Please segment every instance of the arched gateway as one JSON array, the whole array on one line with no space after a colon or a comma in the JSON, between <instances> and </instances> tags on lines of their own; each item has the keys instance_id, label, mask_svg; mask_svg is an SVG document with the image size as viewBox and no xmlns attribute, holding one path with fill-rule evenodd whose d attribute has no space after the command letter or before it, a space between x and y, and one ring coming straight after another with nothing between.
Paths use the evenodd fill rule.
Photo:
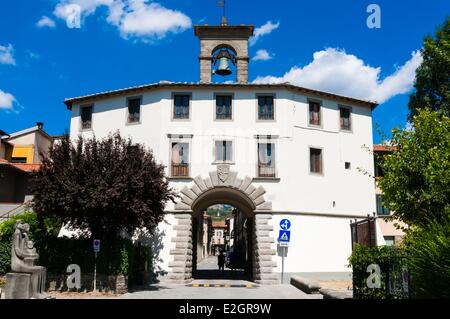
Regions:
<instances>
[{"instance_id":1,"label":"arched gateway","mask_svg":"<svg viewBox=\"0 0 450 319\"><path fill-rule=\"evenodd\" d=\"M175 218L178 224L173 226L177 235L172 239L176 247L169 252L174 261L169 264L171 270L168 278L173 281L184 282L192 279L193 259L193 234L192 219L198 216L210 206L221 203L231 205L242 211L253 224L252 255L253 281L262 284L278 284L278 277L272 272L277 263L271 259L277 253L273 246L275 241L271 234L274 225L270 225L272 204L264 199L265 187L253 185L252 178L247 176L243 179L239 178L237 172L230 171L230 165L218 165L216 171L210 172L208 177L196 176L191 187L184 187L181 191L181 201L175 205Z\"/></svg>"}]
</instances>

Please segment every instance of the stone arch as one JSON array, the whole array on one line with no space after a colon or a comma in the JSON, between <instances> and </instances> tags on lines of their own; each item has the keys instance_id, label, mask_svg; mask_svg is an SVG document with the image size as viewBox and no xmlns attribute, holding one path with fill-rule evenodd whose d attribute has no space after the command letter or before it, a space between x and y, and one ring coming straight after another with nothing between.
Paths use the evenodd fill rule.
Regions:
<instances>
[{"instance_id":1,"label":"stone arch","mask_svg":"<svg viewBox=\"0 0 450 319\"><path fill-rule=\"evenodd\" d=\"M252 182L252 178L248 176L242 179L237 176L237 172L230 171L230 165L217 165L217 171L209 172L209 176L205 178L198 176L194 178L194 184L190 187L185 186L181 191L182 196L180 202L175 205L175 210L186 211L186 210L193 211L192 207L199 202L199 197L204 197L206 193L214 189L214 191L220 192L220 188L226 188L226 191L233 192L237 194L241 194L244 199L246 199L254 211L271 211L272 207L272 203L265 200L264 195L266 191L263 186L256 187Z\"/></svg>"},{"instance_id":2,"label":"stone arch","mask_svg":"<svg viewBox=\"0 0 450 319\"><path fill-rule=\"evenodd\" d=\"M233 54L237 57L239 56L237 50L232 44L222 43L213 48L211 52L210 53L212 57L213 53L221 49L227 49L231 50Z\"/></svg>"},{"instance_id":3,"label":"stone arch","mask_svg":"<svg viewBox=\"0 0 450 319\"><path fill-rule=\"evenodd\" d=\"M194 178L194 184L190 187L185 186L181 191L181 199L175 206L175 218L178 224L173 226L177 234L172 239L176 247L169 252L174 260L168 264L171 269L168 279L177 282L186 282L192 280L193 258L193 231L192 218L198 215L210 206L219 203L229 204L243 211L247 218L252 218L253 224L253 237L252 241L253 255L252 259L253 279L256 283L265 284L278 284L280 279L272 272L277 263L271 259L277 253L271 246L275 241L270 234L273 230L273 226L268 223L272 218L272 203L264 199L265 187L253 185L252 178L246 176L242 179L237 176L237 172L230 171L230 165L218 165L216 171L209 172L209 176L205 178L198 176Z\"/></svg>"}]
</instances>

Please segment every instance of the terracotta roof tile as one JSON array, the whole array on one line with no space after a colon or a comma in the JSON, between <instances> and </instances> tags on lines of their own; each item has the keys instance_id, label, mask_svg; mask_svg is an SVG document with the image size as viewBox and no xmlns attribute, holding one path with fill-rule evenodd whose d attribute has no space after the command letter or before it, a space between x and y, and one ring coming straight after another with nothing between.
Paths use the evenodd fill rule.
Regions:
<instances>
[{"instance_id":1,"label":"terracotta roof tile","mask_svg":"<svg viewBox=\"0 0 450 319\"><path fill-rule=\"evenodd\" d=\"M373 147L374 152L391 152L395 150L395 147L391 146L382 145L378 144L374 144Z\"/></svg>"},{"instance_id":2,"label":"terracotta roof tile","mask_svg":"<svg viewBox=\"0 0 450 319\"><path fill-rule=\"evenodd\" d=\"M212 223L212 227L215 228L226 228L227 226L226 227L226 222L224 221L213 221Z\"/></svg>"},{"instance_id":3,"label":"terracotta roof tile","mask_svg":"<svg viewBox=\"0 0 450 319\"><path fill-rule=\"evenodd\" d=\"M39 170L42 165L43 164L30 164L16 163L12 163L4 159L0 159L0 164L10 166L20 170L24 172L31 172Z\"/></svg>"},{"instance_id":4,"label":"terracotta roof tile","mask_svg":"<svg viewBox=\"0 0 450 319\"><path fill-rule=\"evenodd\" d=\"M25 164L13 163L10 165L12 165L22 170L27 172L31 172L39 170L41 166L41 164Z\"/></svg>"}]
</instances>

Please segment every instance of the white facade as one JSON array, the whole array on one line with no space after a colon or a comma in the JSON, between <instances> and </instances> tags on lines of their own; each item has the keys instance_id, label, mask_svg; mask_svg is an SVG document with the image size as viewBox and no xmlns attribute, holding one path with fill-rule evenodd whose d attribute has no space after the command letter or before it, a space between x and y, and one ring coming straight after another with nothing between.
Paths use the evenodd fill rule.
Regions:
<instances>
[{"instance_id":1,"label":"white facade","mask_svg":"<svg viewBox=\"0 0 450 319\"><path fill-rule=\"evenodd\" d=\"M219 163L215 162L215 140L232 141L232 160L229 167L241 177L248 176L253 178L253 185L258 186L262 185L266 191L264 198L272 203L271 213L273 217L269 224L273 225L272 237L277 239L280 219L289 218L292 223L291 243L285 265L285 272L349 272L347 259L351 253L350 219L363 218L376 210L374 180L368 175L364 175L359 168L373 175L374 167L372 148L372 109L370 103L333 96L308 93L279 85L217 85L174 84L165 86L151 86L131 92L85 98L71 105L71 138L76 139L77 135L103 137L118 130L124 137L129 137L153 150L156 159L166 167L166 174L170 177L171 141L181 141L189 143L189 176L206 178L211 171L215 171ZM258 154L257 150L258 134L263 142L269 135L275 146L276 178L262 179L257 177ZM169 271L168 264L173 260L168 251L175 246L169 239L175 235L172 229L174 205L169 202L166 207L168 224L162 223L167 239L162 258L161 268ZM232 95L232 120L215 120L215 95L224 93ZM275 120L257 121L258 108L257 97L261 94L274 95ZM191 96L188 120L175 120L173 113L174 104L173 96L178 93L186 93ZM127 98L141 97L140 122L128 125ZM309 99L321 101L321 126L309 126ZM322 150L322 174L310 173L310 147ZM92 129L81 130L80 106L93 105ZM351 107L351 131L341 131L339 106ZM169 185L178 190L194 184L190 179L172 179ZM274 272L281 272L281 258L275 255L272 260L278 262ZM272 243L273 249L277 250L276 243ZM346 169L345 162L351 163Z\"/></svg>"}]
</instances>

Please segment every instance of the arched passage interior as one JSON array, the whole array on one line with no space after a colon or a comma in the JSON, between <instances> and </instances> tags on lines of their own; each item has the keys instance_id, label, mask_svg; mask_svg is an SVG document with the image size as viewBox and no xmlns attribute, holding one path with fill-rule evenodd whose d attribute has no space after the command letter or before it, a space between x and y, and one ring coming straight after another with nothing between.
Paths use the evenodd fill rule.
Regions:
<instances>
[{"instance_id":1,"label":"arched passage interior","mask_svg":"<svg viewBox=\"0 0 450 319\"><path fill-rule=\"evenodd\" d=\"M193 278L198 279L242 279L253 280L253 253L254 247L253 243L254 231L254 213L255 207L251 199L244 193L238 190L227 187L216 187L200 195L192 204L192 235L193 241L192 274ZM213 224L210 219L205 218L207 209L218 204L228 205L234 208L231 216L225 224L223 241L218 243L214 240L214 231ZM219 249L224 251L227 256L227 266L223 272L218 270L216 253Z\"/></svg>"}]
</instances>

